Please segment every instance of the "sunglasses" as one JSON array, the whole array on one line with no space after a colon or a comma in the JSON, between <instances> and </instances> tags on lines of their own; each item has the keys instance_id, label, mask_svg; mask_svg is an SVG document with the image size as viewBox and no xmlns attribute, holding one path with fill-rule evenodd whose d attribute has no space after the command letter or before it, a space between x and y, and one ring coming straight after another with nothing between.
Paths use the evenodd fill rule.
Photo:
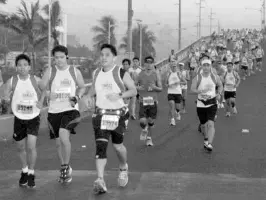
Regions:
<instances>
[{"instance_id":1,"label":"sunglasses","mask_svg":"<svg viewBox=\"0 0 266 200\"><path fill-rule=\"evenodd\" d=\"M146 60L145 63L149 64L153 64L153 61L151 60Z\"/></svg>"}]
</instances>

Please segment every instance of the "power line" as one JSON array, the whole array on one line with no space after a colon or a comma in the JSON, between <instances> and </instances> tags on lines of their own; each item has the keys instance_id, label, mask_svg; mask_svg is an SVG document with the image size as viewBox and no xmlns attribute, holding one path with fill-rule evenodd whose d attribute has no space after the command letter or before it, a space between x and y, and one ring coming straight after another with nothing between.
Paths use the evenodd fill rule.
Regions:
<instances>
[{"instance_id":1,"label":"power line","mask_svg":"<svg viewBox=\"0 0 266 200\"><path fill-rule=\"evenodd\" d=\"M209 15L210 19L210 34L212 34L212 20L214 19L213 16L215 13L212 12L212 8L211 7L210 17Z\"/></svg>"},{"instance_id":2,"label":"power line","mask_svg":"<svg viewBox=\"0 0 266 200\"><path fill-rule=\"evenodd\" d=\"M202 19L201 12L202 8L205 8L203 7L202 6L202 1L204 0L199 0L199 3L197 3L199 6L199 15L198 30L199 38L201 38L201 23Z\"/></svg>"}]
</instances>

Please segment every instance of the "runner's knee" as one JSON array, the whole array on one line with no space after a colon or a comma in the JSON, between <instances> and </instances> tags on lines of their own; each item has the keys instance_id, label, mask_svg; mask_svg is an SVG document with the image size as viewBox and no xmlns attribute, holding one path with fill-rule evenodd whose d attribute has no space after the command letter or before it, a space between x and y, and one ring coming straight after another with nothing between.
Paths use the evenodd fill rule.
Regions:
<instances>
[{"instance_id":1,"label":"runner's knee","mask_svg":"<svg viewBox=\"0 0 266 200\"><path fill-rule=\"evenodd\" d=\"M143 130L147 125L147 121L146 118L141 118L140 121L140 126Z\"/></svg>"},{"instance_id":2,"label":"runner's knee","mask_svg":"<svg viewBox=\"0 0 266 200\"><path fill-rule=\"evenodd\" d=\"M107 157L107 153L108 141L98 140L96 140L96 159L106 159Z\"/></svg>"}]
</instances>

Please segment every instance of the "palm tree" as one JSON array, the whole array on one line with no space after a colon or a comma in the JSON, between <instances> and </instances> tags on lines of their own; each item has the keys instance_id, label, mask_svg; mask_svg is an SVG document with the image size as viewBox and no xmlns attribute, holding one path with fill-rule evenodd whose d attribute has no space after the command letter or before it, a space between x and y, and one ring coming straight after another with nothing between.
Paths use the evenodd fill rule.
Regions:
<instances>
[{"instance_id":1,"label":"palm tree","mask_svg":"<svg viewBox=\"0 0 266 200\"><path fill-rule=\"evenodd\" d=\"M47 30L45 26L46 26L43 19L39 14L40 8L39 0L35 3L31 3L30 10L28 8L26 2L23 0L21 2L21 7L19 8L18 9L16 14L11 15L9 22L9 24L4 24L5 26L6 27L27 38L30 45L33 61L33 68L34 70L36 60L35 53L37 47L42 46L43 42L47 40ZM25 48L28 49L28 47Z\"/></svg>"},{"instance_id":2,"label":"palm tree","mask_svg":"<svg viewBox=\"0 0 266 200\"><path fill-rule=\"evenodd\" d=\"M154 58L156 55L156 51L154 47L154 43L156 42L156 37L154 33L150 30L149 30L147 25L143 25L142 28L142 58L152 55ZM135 27L132 31L132 49L135 54L135 55L140 56L140 27ZM122 38L122 42L119 47L122 49L127 49L127 36L125 36Z\"/></svg>"},{"instance_id":3,"label":"palm tree","mask_svg":"<svg viewBox=\"0 0 266 200\"><path fill-rule=\"evenodd\" d=\"M96 34L98 34L93 38L94 44L94 48L98 51L103 43L108 43L109 25L109 24L111 25L110 30L111 35L110 40L110 44L114 45L115 46L117 42L114 32L116 25L116 21L113 17L109 15L110 16L103 16L99 21L100 25L98 27L97 25L92 27L92 31Z\"/></svg>"},{"instance_id":4,"label":"palm tree","mask_svg":"<svg viewBox=\"0 0 266 200\"><path fill-rule=\"evenodd\" d=\"M62 22L61 17L62 11L61 6L59 2L60 1L56 1L52 3L51 8L51 37L53 38L54 42L54 46L58 45L59 44L59 40L58 39L60 34L61 33L56 30L56 27L61 25ZM46 4L43 9L46 15L49 16L49 4ZM48 23L47 21L47 27L46 27L48 30Z\"/></svg>"}]
</instances>

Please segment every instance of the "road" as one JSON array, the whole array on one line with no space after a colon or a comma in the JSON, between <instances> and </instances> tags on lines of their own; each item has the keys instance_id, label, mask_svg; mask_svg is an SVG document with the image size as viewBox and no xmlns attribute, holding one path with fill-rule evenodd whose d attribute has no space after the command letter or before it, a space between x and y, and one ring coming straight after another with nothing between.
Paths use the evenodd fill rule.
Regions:
<instances>
[{"instance_id":1,"label":"road","mask_svg":"<svg viewBox=\"0 0 266 200\"><path fill-rule=\"evenodd\" d=\"M194 95L188 95L188 113L182 116L182 120L174 127L169 127L167 96L165 90L160 94L158 118L153 133L154 147L146 147L139 139L140 129L138 121L130 121L128 130L125 136L125 144L127 148L131 182L126 190L118 190L115 183L118 166L118 162L110 142L108 150L107 180L110 193L99 198L91 195L92 182L95 178L95 166L94 161L95 149L94 138L90 119L82 122L77 129L77 134L71 138L72 146L72 152L71 164L76 173L72 185L67 190L61 187L54 181L59 165L56 154L54 142L49 140L47 131L41 131L38 141L38 158L36 167L38 177L37 182L43 190L35 193L46 199L71 199L155 199L234 199L265 199L266 195L264 191L266 184L266 126L265 122L266 116L266 94L265 90L266 84L266 70L242 82L237 92L237 101L238 115L226 119L224 109L219 110L218 118L216 124L216 135L213 145L215 150L210 154L203 151L203 137L197 130L198 120L196 116L195 99ZM17 179L20 173L13 170L19 170L20 166L16 153L15 145L9 142L0 142L0 177L5 177L0 180L0 189L4 199L21 199L24 194L30 199L36 198L33 193L22 191L17 188ZM249 129L250 133L242 133L241 129ZM86 144L86 148L81 147ZM84 171L89 169L89 173Z\"/></svg>"}]
</instances>

